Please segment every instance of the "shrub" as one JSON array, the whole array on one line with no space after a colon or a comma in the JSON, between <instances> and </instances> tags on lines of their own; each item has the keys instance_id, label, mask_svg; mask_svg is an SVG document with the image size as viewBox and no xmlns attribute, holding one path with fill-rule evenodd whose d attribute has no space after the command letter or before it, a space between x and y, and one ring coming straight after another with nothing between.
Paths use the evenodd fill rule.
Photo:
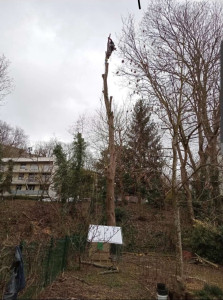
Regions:
<instances>
[{"instance_id":1,"label":"shrub","mask_svg":"<svg viewBox=\"0 0 223 300\"><path fill-rule=\"evenodd\" d=\"M157 189L153 189L155 190L150 190L148 194L147 195L147 204L152 207L161 209L162 208L164 207L164 202L161 191Z\"/></svg>"},{"instance_id":2,"label":"shrub","mask_svg":"<svg viewBox=\"0 0 223 300\"><path fill-rule=\"evenodd\" d=\"M223 292L219 287L215 285L211 285L205 284L204 288L202 290L195 292L196 296L198 296L198 300L212 300L216 299L219 300L223 299Z\"/></svg>"},{"instance_id":3,"label":"shrub","mask_svg":"<svg viewBox=\"0 0 223 300\"><path fill-rule=\"evenodd\" d=\"M116 222L119 223L123 222L127 219L127 215L128 215L126 210L125 209L120 207L117 207L116 206L115 211Z\"/></svg>"},{"instance_id":4,"label":"shrub","mask_svg":"<svg viewBox=\"0 0 223 300\"><path fill-rule=\"evenodd\" d=\"M122 227L122 232L124 239L124 250L127 251L131 252L135 252L139 250L138 247L136 240L137 233L137 229L131 224L126 224L126 225Z\"/></svg>"},{"instance_id":5,"label":"shrub","mask_svg":"<svg viewBox=\"0 0 223 300\"><path fill-rule=\"evenodd\" d=\"M72 244L72 246L75 252L84 253L86 247L87 241L87 234L85 233L78 232L80 233L73 234L70 239L70 240Z\"/></svg>"},{"instance_id":6,"label":"shrub","mask_svg":"<svg viewBox=\"0 0 223 300\"><path fill-rule=\"evenodd\" d=\"M197 254L214 262L219 263L223 263L223 229L221 228L217 228L207 223L197 221L191 233L190 240L190 244L193 252L197 253Z\"/></svg>"}]
</instances>

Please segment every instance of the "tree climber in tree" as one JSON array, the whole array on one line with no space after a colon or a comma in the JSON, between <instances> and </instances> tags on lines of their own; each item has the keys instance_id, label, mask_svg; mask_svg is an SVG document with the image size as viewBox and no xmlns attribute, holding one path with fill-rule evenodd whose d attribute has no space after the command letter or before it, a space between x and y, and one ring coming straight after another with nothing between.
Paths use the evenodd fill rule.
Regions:
<instances>
[{"instance_id":1,"label":"tree climber in tree","mask_svg":"<svg viewBox=\"0 0 223 300\"><path fill-rule=\"evenodd\" d=\"M115 45L111 38L110 39L110 35L109 34L107 45L106 59L110 59L109 58L114 50L116 50Z\"/></svg>"}]
</instances>

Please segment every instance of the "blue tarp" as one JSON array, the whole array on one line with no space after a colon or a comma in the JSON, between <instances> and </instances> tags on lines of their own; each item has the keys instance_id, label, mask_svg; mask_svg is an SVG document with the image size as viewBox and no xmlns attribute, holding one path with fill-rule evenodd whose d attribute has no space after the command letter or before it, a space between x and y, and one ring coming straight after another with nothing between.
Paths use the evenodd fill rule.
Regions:
<instances>
[{"instance_id":1,"label":"blue tarp","mask_svg":"<svg viewBox=\"0 0 223 300\"><path fill-rule=\"evenodd\" d=\"M8 284L7 283L7 287L3 297L3 300L16 300L18 292L25 288L25 283L24 268L21 250L19 246L16 246L14 260L11 267L12 272L10 280Z\"/></svg>"}]
</instances>

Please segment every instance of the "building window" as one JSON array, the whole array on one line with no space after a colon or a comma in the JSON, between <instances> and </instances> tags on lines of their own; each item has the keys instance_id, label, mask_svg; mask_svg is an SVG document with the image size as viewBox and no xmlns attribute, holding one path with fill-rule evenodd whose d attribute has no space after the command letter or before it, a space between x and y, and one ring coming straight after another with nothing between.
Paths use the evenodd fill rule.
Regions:
<instances>
[{"instance_id":1,"label":"building window","mask_svg":"<svg viewBox=\"0 0 223 300\"><path fill-rule=\"evenodd\" d=\"M30 182L34 182L35 180L35 174L31 173L29 173L28 180Z\"/></svg>"},{"instance_id":2,"label":"building window","mask_svg":"<svg viewBox=\"0 0 223 300\"><path fill-rule=\"evenodd\" d=\"M35 185L27 185L27 190L35 190Z\"/></svg>"},{"instance_id":3,"label":"building window","mask_svg":"<svg viewBox=\"0 0 223 300\"><path fill-rule=\"evenodd\" d=\"M38 165L36 164L32 164L30 168L31 171L38 171Z\"/></svg>"},{"instance_id":4,"label":"building window","mask_svg":"<svg viewBox=\"0 0 223 300\"><path fill-rule=\"evenodd\" d=\"M16 188L16 190L22 190L22 185L17 185Z\"/></svg>"},{"instance_id":5,"label":"building window","mask_svg":"<svg viewBox=\"0 0 223 300\"><path fill-rule=\"evenodd\" d=\"M24 180L24 174L23 173L19 173L18 178L18 180Z\"/></svg>"},{"instance_id":6,"label":"building window","mask_svg":"<svg viewBox=\"0 0 223 300\"><path fill-rule=\"evenodd\" d=\"M50 172L52 167L50 164L45 164L43 167L43 171L46 172Z\"/></svg>"},{"instance_id":7,"label":"building window","mask_svg":"<svg viewBox=\"0 0 223 300\"><path fill-rule=\"evenodd\" d=\"M21 163L20 165L20 169L26 169L26 163Z\"/></svg>"},{"instance_id":8,"label":"building window","mask_svg":"<svg viewBox=\"0 0 223 300\"><path fill-rule=\"evenodd\" d=\"M50 177L50 175L46 173L43 173L42 176L42 181L44 182L48 182Z\"/></svg>"}]
</instances>

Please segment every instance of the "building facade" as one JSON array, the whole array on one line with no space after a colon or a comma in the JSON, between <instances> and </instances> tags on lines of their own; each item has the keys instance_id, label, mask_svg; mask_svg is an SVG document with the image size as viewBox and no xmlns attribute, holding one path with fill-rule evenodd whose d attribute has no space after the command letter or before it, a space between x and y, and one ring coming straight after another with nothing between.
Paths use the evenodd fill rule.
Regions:
<instances>
[{"instance_id":1,"label":"building facade","mask_svg":"<svg viewBox=\"0 0 223 300\"><path fill-rule=\"evenodd\" d=\"M48 197L55 197L55 194L52 188L52 182L54 170L54 159L46 157L37 157L23 158L2 158L1 172L3 173L3 178L7 171L8 167L9 161L12 161L13 166L11 186L10 187L11 193L5 191L3 195L8 195L32 197L37 197L41 198Z\"/></svg>"}]
</instances>

